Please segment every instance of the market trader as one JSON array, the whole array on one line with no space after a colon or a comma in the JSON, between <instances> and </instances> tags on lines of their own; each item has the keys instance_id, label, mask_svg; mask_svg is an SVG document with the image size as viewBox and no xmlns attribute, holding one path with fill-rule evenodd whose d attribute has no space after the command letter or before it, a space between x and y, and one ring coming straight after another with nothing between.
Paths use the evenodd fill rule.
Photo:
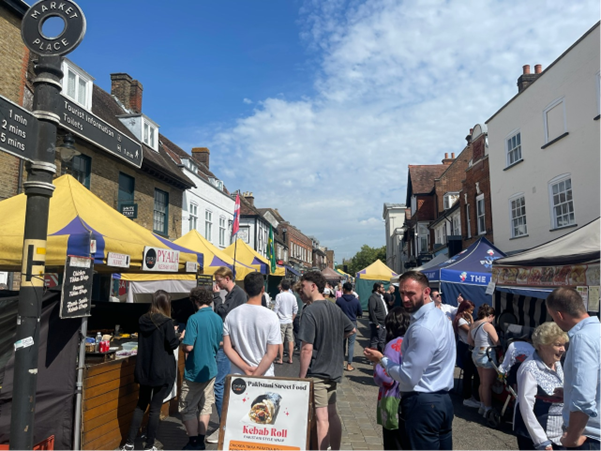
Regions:
<instances>
[{"instance_id":1,"label":"market trader","mask_svg":"<svg viewBox=\"0 0 601 451\"><path fill-rule=\"evenodd\" d=\"M429 280L421 272L410 271L404 273L399 280L399 292L406 311L412 314L412 319L401 346L402 364L395 364L376 350L365 348L364 355L373 362L380 363L391 377L399 382L399 389L401 393L400 424L401 443L404 449L452 450L452 424L454 413L453 405L449 393L453 386L453 382L456 351L454 335L451 323L442 311L436 308L430 297Z\"/></svg>"}]
</instances>

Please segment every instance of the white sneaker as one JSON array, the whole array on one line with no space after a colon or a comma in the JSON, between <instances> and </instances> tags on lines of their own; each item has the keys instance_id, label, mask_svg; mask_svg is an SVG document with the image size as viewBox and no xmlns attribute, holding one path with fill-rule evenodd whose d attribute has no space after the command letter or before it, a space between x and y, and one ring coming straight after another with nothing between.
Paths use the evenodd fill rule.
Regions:
<instances>
[{"instance_id":1,"label":"white sneaker","mask_svg":"<svg viewBox=\"0 0 601 451\"><path fill-rule=\"evenodd\" d=\"M463 405L472 408L480 408L480 402L479 402L472 398L468 398L470 399L464 399L463 401Z\"/></svg>"},{"instance_id":2,"label":"white sneaker","mask_svg":"<svg viewBox=\"0 0 601 451\"><path fill-rule=\"evenodd\" d=\"M485 409L484 405L480 403L480 405L478 409L478 414L480 415L484 415L485 411Z\"/></svg>"},{"instance_id":3,"label":"white sneaker","mask_svg":"<svg viewBox=\"0 0 601 451\"><path fill-rule=\"evenodd\" d=\"M213 444L217 444L219 439L219 428L209 435L206 436L205 441L208 443Z\"/></svg>"},{"instance_id":4,"label":"white sneaker","mask_svg":"<svg viewBox=\"0 0 601 451\"><path fill-rule=\"evenodd\" d=\"M487 410L485 407L485 410L483 414L482 414L485 419L488 419L489 416L492 411L492 408L488 408Z\"/></svg>"}]
</instances>

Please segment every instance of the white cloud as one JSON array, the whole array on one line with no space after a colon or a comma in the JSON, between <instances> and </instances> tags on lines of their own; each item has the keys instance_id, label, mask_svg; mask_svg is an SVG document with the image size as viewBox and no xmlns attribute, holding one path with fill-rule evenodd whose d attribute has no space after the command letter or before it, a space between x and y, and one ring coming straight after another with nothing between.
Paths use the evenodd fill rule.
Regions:
<instances>
[{"instance_id":1,"label":"white cloud","mask_svg":"<svg viewBox=\"0 0 601 451\"><path fill-rule=\"evenodd\" d=\"M472 126L487 119L517 92L516 81L524 64L542 64L544 69L593 25L599 14L599 3L532 0L528 2L439 1L401 2L394 0L354 1L332 0L310 0L300 10L303 42L317 54L319 64L313 77L317 95L297 101L287 100L285 93L256 103L254 111L231 127L215 133L210 141L213 169L225 179L229 188L254 191L256 204L261 207L277 207L282 215L307 234L316 236L322 244L335 249L337 260L354 255L362 244L384 245L384 224L380 219L384 202L405 202L408 164L438 164L446 151L458 153L464 148L464 138Z\"/></svg>"},{"instance_id":2,"label":"white cloud","mask_svg":"<svg viewBox=\"0 0 601 451\"><path fill-rule=\"evenodd\" d=\"M244 98L243 101L243 103L248 104L252 104L253 102L253 101L247 98Z\"/></svg>"}]
</instances>

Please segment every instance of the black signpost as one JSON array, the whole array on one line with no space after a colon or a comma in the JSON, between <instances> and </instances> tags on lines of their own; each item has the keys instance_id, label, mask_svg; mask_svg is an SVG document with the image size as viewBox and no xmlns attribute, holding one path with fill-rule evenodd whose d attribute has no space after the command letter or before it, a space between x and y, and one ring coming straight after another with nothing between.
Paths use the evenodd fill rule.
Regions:
<instances>
[{"instance_id":1,"label":"black signpost","mask_svg":"<svg viewBox=\"0 0 601 451\"><path fill-rule=\"evenodd\" d=\"M77 318L91 315L91 302L93 271L93 258L89 257L73 256L68 256L66 261L60 306L60 318Z\"/></svg>"},{"instance_id":2,"label":"black signpost","mask_svg":"<svg viewBox=\"0 0 601 451\"><path fill-rule=\"evenodd\" d=\"M11 117L9 112L6 125L12 136L12 147L23 152L17 141L29 152L28 147L35 147L34 152L26 158L31 160L27 167L28 178L24 185L24 192L27 197L21 275L15 346L14 380L10 430L10 449L33 449L34 423L38 366L41 302L43 295L49 209L49 202L54 190L53 177L56 173L55 158L55 147L59 122L58 109L63 74L61 68L61 57L75 49L83 39L86 27L85 18L80 8L71 1L41 0L33 5L24 15L21 26L22 38L29 50L39 56L34 66L34 87L33 114L37 119L37 130L30 128L29 116ZM43 26L47 19L59 17L64 23L64 29L56 36L47 36L42 33ZM37 138L35 146L28 146L27 135L32 134ZM11 133L9 119L13 127ZM22 140L15 140L18 135Z\"/></svg>"}]
</instances>

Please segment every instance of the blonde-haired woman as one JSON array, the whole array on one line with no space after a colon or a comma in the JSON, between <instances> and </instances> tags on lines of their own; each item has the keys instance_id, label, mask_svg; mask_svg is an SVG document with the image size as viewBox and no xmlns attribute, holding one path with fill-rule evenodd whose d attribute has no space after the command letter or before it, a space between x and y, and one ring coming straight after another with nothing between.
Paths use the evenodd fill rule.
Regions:
<instances>
[{"instance_id":1,"label":"blonde-haired woman","mask_svg":"<svg viewBox=\"0 0 601 451\"><path fill-rule=\"evenodd\" d=\"M517 372L518 394L518 403L515 410L514 431L517 436L519 449L563 449L560 439L562 435L563 383L564 383L563 370L560 361L565 352L565 346L569 339L567 334L563 331L553 322L547 322L536 328L532 336L532 343L535 349L534 354L523 363Z\"/></svg>"}]
</instances>

